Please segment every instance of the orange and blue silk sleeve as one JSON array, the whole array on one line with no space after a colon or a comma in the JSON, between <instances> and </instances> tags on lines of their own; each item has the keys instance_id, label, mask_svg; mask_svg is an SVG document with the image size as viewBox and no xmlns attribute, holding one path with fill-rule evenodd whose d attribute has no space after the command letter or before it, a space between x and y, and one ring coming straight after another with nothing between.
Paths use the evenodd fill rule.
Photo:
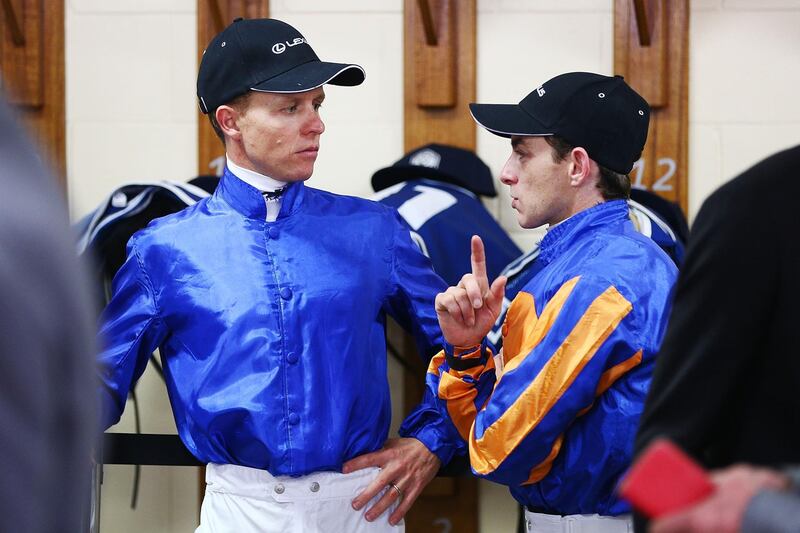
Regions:
<instances>
[{"instance_id":1,"label":"orange and blue silk sleeve","mask_svg":"<svg viewBox=\"0 0 800 533\"><path fill-rule=\"evenodd\" d=\"M501 375L495 370L493 359L483 345L464 353L449 347L429 365L427 386L435 388L441 411L445 412L468 448L472 470L476 475L511 486L535 483L546 476L559 452L565 432L578 418L589 410L597 398L642 360L641 342L637 337L632 303L606 280L576 277L563 284L539 309L532 293L520 292L511 305L504 327L503 371Z\"/></svg>"}]
</instances>

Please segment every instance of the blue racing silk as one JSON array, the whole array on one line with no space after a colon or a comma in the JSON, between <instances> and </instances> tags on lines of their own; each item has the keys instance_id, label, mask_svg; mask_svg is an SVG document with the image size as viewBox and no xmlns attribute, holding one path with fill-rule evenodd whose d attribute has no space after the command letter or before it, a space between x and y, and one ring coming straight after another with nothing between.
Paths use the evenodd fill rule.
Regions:
<instances>
[{"instance_id":1,"label":"blue racing silk","mask_svg":"<svg viewBox=\"0 0 800 533\"><path fill-rule=\"evenodd\" d=\"M319 470L340 470L344 461L380 448L387 437L391 416L386 354L385 325L387 313L411 331L425 360L441 349L442 341L434 309L434 297L446 287L412 240L395 210L371 201L324 192L296 183L287 186L276 221L266 222L266 202L261 192L226 171L214 194L175 214L157 219L129 240L127 258L114 280L112 298L101 318L101 341L105 347L99 358L104 428L118 422L129 390L140 376L153 349L160 348L166 384L178 432L186 447L201 461L265 469L274 475L302 475ZM408 430L444 462L449 461L455 445L446 441L448 421L431 416Z\"/></svg>"},{"instance_id":2,"label":"blue racing silk","mask_svg":"<svg viewBox=\"0 0 800 533\"><path fill-rule=\"evenodd\" d=\"M427 384L430 394L439 399L440 411L448 416L468 449L472 471L477 475L509 486L515 499L537 511L556 514L584 514L617 515L631 511L628 505L616 497L615 486L631 462L635 434L651 378L655 357L665 330L677 269L672 261L653 241L634 230L625 201L609 201L579 213L551 229L540 243L539 271L517 295L509 309L503 329L503 352L496 362L486 344L461 350L449 347L430 362Z\"/></svg>"},{"instance_id":3,"label":"blue racing silk","mask_svg":"<svg viewBox=\"0 0 800 533\"><path fill-rule=\"evenodd\" d=\"M470 191L456 185L428 179L413 179L393 185L376 193L372 199L397 209L403 219L419 238L415 240L431 260L435 271L450 285L456 285L465 273L470 272L471 236L476 235L481 237L486 252L487 272L490 279L494 279L506 265L521 255L521 251L483 205L478 197Z\"/></svg>"},{"instance_id":4,"label":"blue racing silk","mask_svg":"<svg viewBox=\"0 0 800 533\"><path fill-rule=\"evenodd\" d=\"M532 249L507 265L500 274L506 276L507 280L501 311L495 324L487 336L488 344L496 354L502 347L502 326L511 303L516 296L545 265L536 261L540 252L538 242ZM679 268L683 260L685 246L677 231L668 225L666 221L652 210L638 202L628 199L629 215L634 227L638 232L654 241L675 263ZM490 251L487 247L487 261ZM495 278L490 275L490 281Z\"/></svg>"}]
</instances>

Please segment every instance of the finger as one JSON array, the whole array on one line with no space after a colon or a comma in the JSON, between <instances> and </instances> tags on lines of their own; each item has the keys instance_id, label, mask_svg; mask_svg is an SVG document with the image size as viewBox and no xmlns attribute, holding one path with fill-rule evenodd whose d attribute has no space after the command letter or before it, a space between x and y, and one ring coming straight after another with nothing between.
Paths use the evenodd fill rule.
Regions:
<instances>
[{"instance_id":1,"label":"finger","mask_svg":"<svg viewBox=\"0 0 800 533\"><path fill-rule=\"evenodd\" d=\"M435 298L435 311L438 313L449 313L445 300L448 297L446 292L444 293L438 293Z\"/></svg>"},{"instance_id":2,"label":"finger","mask_svg":"<svg viewBox=\"0 0 800 533\"><path fill-rule=\"evenodd\" d=\"M451 315L451 317L460 320L460 310L451 291L452 287L445 292L437 294L435 301L435 309L438 314L444 314Z\"/></svg>"},{"instance_id":3,"label":"finger","mask_svg":"<svg viewBox=\"0 0 800 533\"><path fill-rule=\"evenodd\" d=\"M459 285L463 287L466 291L473 308L477 309L483 306L483 291L475 276L471 274L464 274Z\"/></svg>"},{"instance_id":4,"label":"finger","mask_svg":"<svg viewBox=\"0 0 800 533\"><path fill-rule=\"evenodd\" d=\"M388 486L389 474L384 470L360 493L352 500L352 507L356 510L360 510L376 496Z\"/></svg>"},{"instance_id":5,"label":"finger","mask_svg":"<svg viewBox=\"0 0 800 533\"><path fill-rule=\"evenodd\" d=\"M482 289L481 293L485 293L489 285L486 270L486 263L484 247L482 241L479 236L473 234L471 241L471 260L472 274L477 278L478 282Z\"/></svg>"},{"instance_id":6,"label":"finger","mask_svg":"<svg viewBox=\"0 0 800 533\"><path fill-rule=\"evenodd\" d=\"M411 507L417 498L420 491L414 490L407 493L409 494L404 493L402 500L399 501L397 508L393 511L389 517L389 521L391 525L395 525L400 522Z\"/></svg>"},{"instance_id":7,"label":"finger","mask_svg":"<svg viewBox=\"0 0 800 533\"><path fill-rule=\"evenodd\" d=\"M457 291L461 291L464 290L452 287L447 290L447 293L441 293L437 296L436 303L436 310L438 314L444 314L449 315L449 318L459 323L464 324L464 317L461 311L461 307L457 300Z\"/></svg>"},{"instance_id":8,"label":"finger","mask_svg":"<svg viewBox=\"0 0 800 533\"><path fill-rule=\"evenodd\" d=\"M485 304L494 316L498 316L502 308L502 303L504 298L507 279L505 276L498 276L492 284L489 291L489 295L485 300Z\"/></svg>"},{"instance_id":9,"label":"finger","mask_svg":"<svg viewBox=\"0 0 800 533\"><path fill-rule=\"evenodd\" d=\"M383 463L381 450L369 453L358 456L350 460L343 464L342 471L343 474L348 474L354 471L370 467L381 466Z\"/></svg>"},{"instance_id":10,"label":"finger","mask_svg":"<svg viewBox=\"0 0 800 533\"><path fill-rule=\"evenodd\" d=\"M400 494L395 489L390 486L386 487L383 495L373 506L368 509L365 515L366 520L371 522L381 516L394 502L400 498Z\"/></svg>"},{"instance_id":11,"label":"finger","mask_svg":"<svg viewBox=\"0 0 800 533\"><path fill-rule=\"evenodd\" d=\"M465 324L470 327L475 324L475 311L468 295L465 289L460 289L460 293L454 294L455 300L458 305L463 322Z\"/></svg>"}]
</instances>

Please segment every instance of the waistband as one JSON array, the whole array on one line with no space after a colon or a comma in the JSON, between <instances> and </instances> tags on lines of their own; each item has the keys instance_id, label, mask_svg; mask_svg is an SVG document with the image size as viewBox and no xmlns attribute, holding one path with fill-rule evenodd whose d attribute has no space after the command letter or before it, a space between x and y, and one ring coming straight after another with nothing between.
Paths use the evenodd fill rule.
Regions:
<instances>
[{"instance_id":1,"label":"waistband","mask_svg":"<svg viewBox=\"0 0 800 533\"><path fill-rule=\"evenodd\" d=\"M365 489L378 474L381 469L369 468L346 474L335 472L318 472L299 477L275 476L264 470L236 465L210 463L206 469L206 480L207 490L222 492L259 499L283 502L344 498L352 498Z\"/></svg>"},{"instance_id":2,"label":"waistband","mask_svg":"<svg viewBox=\"0 0 800 533\"><path fill-rule=\"evenodd\" d=\"M533 512L525 509L526 531L533 533L628 533L633 532L632 515L608 516L603 516L595 514L589 515L567 515L563 516Z\"/></svg>"}]
</instances>

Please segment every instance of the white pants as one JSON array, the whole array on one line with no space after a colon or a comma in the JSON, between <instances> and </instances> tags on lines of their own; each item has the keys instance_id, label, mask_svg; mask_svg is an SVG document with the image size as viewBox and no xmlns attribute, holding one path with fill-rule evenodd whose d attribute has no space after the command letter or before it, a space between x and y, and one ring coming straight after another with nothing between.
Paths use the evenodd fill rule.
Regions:
<instances>
[{"instance_id":1,"label":"white pants","mask_svg":"<svg viewBox=\"0 0 800 533\"><path fill-rule=\"evenodd\" d=\"M572 515L562 516L537 513L526 510L525 515L527 532L534 533L633 533L632 519L630 515L615 516L587 515Z\"/></svg>"},{"instance_id":2,"label":"white pants","mask_svg":"<svg viewBox=\"0 0 800 533\"><path fill-rule=\"evenodd\" d=\"M263 470L233 465L208 464L206 471L206 489L201 511L201 523L194 533L401 533L405 531L404 522L392 527L388 521L389 514L396 508L396 504L372 522L365 521L364 514L382 495L383 491L359 511L352 509L351 501L380 473L378 468L363 469L347 475L335 472L319 472L300 477L275 477Z\"/></svg>"}]
</instances>

